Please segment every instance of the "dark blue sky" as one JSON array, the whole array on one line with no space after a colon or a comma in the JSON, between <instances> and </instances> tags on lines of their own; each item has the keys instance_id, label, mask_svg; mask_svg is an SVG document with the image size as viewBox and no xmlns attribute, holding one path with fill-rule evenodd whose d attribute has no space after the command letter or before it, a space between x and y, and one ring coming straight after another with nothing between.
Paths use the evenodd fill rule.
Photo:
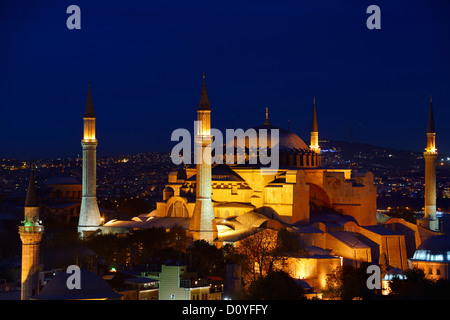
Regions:
<instances>
[{"instance_id":1,"label":"dark blue sky","mask_svg":"<svg viewBox=\"0 0 450 320\"><path fill-rule=\"evenodd\" d=\"M185 0L143 1L12 1L0 3L0 149L3 157L29 158L75 156L81 152L82 121L88 81L90 81L97 118L98 155L109 155L171 149L170 134L177 128L192 128L201 87L202 72L205 72L212 109L212 126L220 129L231 128L233 114L235 127L247 128L263 123L265 106L269 106L271 124L289 128L309 143L313 96L316 96L320 138L349 139L349 127L353 125L354 140L357 140L357 126L360 122L362 141L388 147L418 151L425 147L429 97L432 93L439 153L450 153L450 4L447 0L424 1L366 1L362 0L306 1ZM381 30L368 30L366 9L372 3L381 7ZM81 8L81 30L68 30L66 8L74 3Z\"/></svg>"}]
</instances>

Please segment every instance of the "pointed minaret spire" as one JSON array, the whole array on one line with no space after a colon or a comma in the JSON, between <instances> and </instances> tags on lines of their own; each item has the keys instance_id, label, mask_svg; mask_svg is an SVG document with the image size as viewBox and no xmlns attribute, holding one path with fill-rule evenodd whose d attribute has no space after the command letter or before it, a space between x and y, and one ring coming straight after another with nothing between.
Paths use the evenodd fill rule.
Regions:
<instances>
[{"instance_id":1,"label":"pointed minaret spire","mask_svg":"<svg viewBox=\"0 0 450 320\"><path fill-rule=\"evenodd\" d=\"M212 243L218 234L211 197L212 194L211 189L211 158L205 161L205 155L211 156L211 143L213 139L211 132L211 111L208 97L206 89L205 78L203 73L203 81L199 105L197 109L197 132L195 138L195 143L196 183L196 200L193 213L190 221L189 230L194 240L203 240Z\"/></svg>"},{"instance_id":2,"label":"pointed minaret spire","mask_svg":"<svg viewBox=\"0 0 450 320\"><path fill-rule=\"evenodd\" d=\"M424 214L423 218L418 220L418 224L433 231L438 231L439 227L439 221L436 214L436 159L438 154L437 152L435 138L436 134L434 124L432 104L432 97L430 97L430 104L427 133L427 146L424 153L425 165L425 171Z\"/></svg>"},{"instance_id":3,"label":"pointed minaret spire","mask_svg":"<svg viewBox=\"0 0 450 320\"><path fill-rule=\"evenodd\" d=\"M35 295L39 294L40 285L39 284L39 262L40 258L39 251L40 244L43 236L44 230L42 223L39 219L39 211L40 209L37 202L35 186L34 172L32 170L27 193L24 209L24 216L23 225L19 226L19 232L22 243L21 279L21 300L26 300Z\"/></svg>"},{"instance_id":4,"label":"pointed minaret spire","mask_svg":"<svg viewBox=\"0 0 450 320\"><path fill-rule=\"evenodd\" d=\"M310 149L318 154L320 154L320 150L318 138L318 130L317 119L315 102L316 102L315 98L314 96L313 105L313 113L311 131L310 145Z\"/></svg>"},{"instance_id":5,"label":"pointed minaret spire","mask_svg":"<svg viewBox=\"0 0 450 320\"><path fill-rule=\"evenodd\" d=\"M203 79L199 103L197 110L211 110L208 96L207 91L205 79L205 74L203 71Z\"/></svg>"},{"instance_id":6,"label":"pointed minaret spire","mask_svg":"<svg viewBox=\"0 0 450 320\"><path fill-rule=\"evenodd\" d=\"M264 125L270 125L270 122L268 116L268 109L270 108L266 107L265 110L266 108L265 115L265 120L263 124Z\"/></svg>"},{"instance_id":7,"label":"pointed minaret spire","mask_svg":"<svg viewBox=\"0 0 450 320\"><path fill-rule=\"evenodd\" d=\"M78 231L82 239L98 229L101 223L101 219L96 196L96 168L97 164L96 159L96 150L98 142L96 138L96 133L95 126L96 120L91 96L90 85L89 83L85 113L83 119L83 124L84 128L83 133L83 138L81 142L83 153L82 176L82 196L78 226Z\"/></svg>"},{"instance_id":8,"label":"pointed minaret spire","mask_svg":"<svg viewBox=\"0 0 450 320\"><path fill-rule=\"evenodd\" d=\"M36 207L38 206L36 192L35 185L34 172L33 168L32 168L26 197L25 206L26 207Z\"/></svg>"},{"instance_id":9,"label":"pointed minaret spire","mask_svg":"<svg viewBox=\"0 0 450 320\"><path fill-rule=\"evenodd\" d=\"M312 121L311 132L318 132L318 126L317 121L316 108L315 104L316 100L314 96L313 103L313 114Z\"/></svg>"},{"instance_id":10,"label":"pointed minaret spire","mask_svg":"<svg viewBox=\"0 0 450 320\"><path fill-rule=\"evenodd\" d=\"M84 118L95 118L95 114L93 105L91 93L90 88L90 84L88 81L88 90L86 104L85 109Z\"/></svg>"},{"instance_id":11,"label":"pointed minaret spire","mask_svg":"<svg viewBox=\"0 0 450 320\"><path fill-rule=\"evenodd\" d=\"M432 94L430 97L430 106L429 113L428 124L427 133L435 133L434 119L433 115L432 100Z\"/></svg>"}]
</instances>

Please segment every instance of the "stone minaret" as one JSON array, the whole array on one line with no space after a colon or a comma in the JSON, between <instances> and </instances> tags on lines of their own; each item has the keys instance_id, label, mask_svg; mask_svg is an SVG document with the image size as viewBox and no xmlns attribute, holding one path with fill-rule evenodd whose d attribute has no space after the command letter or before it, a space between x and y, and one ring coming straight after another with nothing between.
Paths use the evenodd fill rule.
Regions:
<instances>
[{"instance_id":1,"label":"stone minaret","mask_svg":"<svg viewBox=\"0 0 450 320\"><path fill-rule=\"evenodd\" d=\"M78 231L81 238L84 238L98 229L101 223L101 219L96 196L96 148L98 144L95 133L95 123L96 119L90 89L90 85L88 85L88 90L85 111L83 118L84 122L84 135L81 142L83 153L82 186L82 197L79 220L78 227Z\"/></svg>"},{"instance_id":2,"label":"stone minaret","mask_svg":"<svg viewBox=\"0 0 450 320\"><path fill-rule=\"evenodd\" d=\"M268 118L268 107L266 107L265 117L265 121L264 121L263 125L268 126L270 125L270 122Z\"/></svg>"},{"instance_id":3,"label":"stone minaret","mask_svg":"<svg viewBox=\"0 0 450 320\"><path fill-rule=\"evenodd\" d=\"M315 102L315 98L314 96L313 109L313 113L311 130L310 147L311 150L317 153L320 153L320 149L318 139L318 130L317 119Z\"/></svg>"},{"instance_id":4,"label":"stone minaret","mask_svg":"<svg viewBox=\"0 0 450 320\"><path fill-rule=\"evenodd\" d=\"M217 237L217 230L211 198L211 147L212 137L210 133L210 118L211 110L205 82L205 77L203 74L203 80L199 104L197 110L197 123L195 135L195 150L196 172L196 201L193 214L191 220L189 230L195 240L203 240L211 242Z\"/></svg>"},{"instance_id":5,"label":"stone minaret","mask_svg":"<svg viewBox=\"0 0 450 320\"><path fill-rule=\"evenodd\" d=\"M21 280L21 300L28 300L30 297L39 293L39 247L43 236L44 228L39 219L39 209L37 201L35 186L34 175L33 171L32 171L27 192L24 211L24 218L23 225L19 227L19 232L22 243L22 257Z\"/></svg>"},{"instance_id":6,"label":"stone minaret","mask_svg":"<svg viewBox=\"0 0 450 320\"><path fill-rule=\"evenodd\" d=\"M433 114L432 103L432 99L430 96L430 105L428 122L427 135L427 146L424 153L425 163L425 212L424 216L422 220L429 224L429 229L435 231L439 231L439 223L436 214L436 165L437 151L435 141L435 131Z\"/></svg>"}]
</instances>

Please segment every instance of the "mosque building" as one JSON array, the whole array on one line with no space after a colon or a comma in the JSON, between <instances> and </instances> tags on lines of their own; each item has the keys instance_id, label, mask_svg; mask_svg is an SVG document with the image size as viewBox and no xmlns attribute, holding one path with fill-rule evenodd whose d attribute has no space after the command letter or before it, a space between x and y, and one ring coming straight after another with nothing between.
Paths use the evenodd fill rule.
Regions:
<instances>
[{"instance_id":1,"label":"mosque building","mask_svg":"<svg viewBox=\"0 0 450 320\"><path fill-rule=\"evenodd\" d=\"M327 276L337 267L344 265L358 266L363 262L374 264L384 263L392 270L404 271L414 265L423 266L448 279L448 270L450 243L441 237L436 220L436 174L435 163L436 155L434 122L431 103L428 123L425 178L425 217L416 224L377 213L377 194L373 173L322 166L316 103L313 99L311 131L309 146L295 133L270 123L267 108L264 122L252 128L258 134L244 137L245 162L241 163L227 163L226 159L235 156L225 153L222 163L201 162L194 165L185 165L170 173L161 200L154 211L126 220L113 219L102 224L100 218L96 195L96 160L95 115L89 87L84 117L83 156L83 176L78 230L82 238L101 234L134 232L133 230L160 227L168 229L176 225L183 227L195 239L205 240L218 246L229 243L238 247L242 239L262 231L275 233L282 229L297 232L300 246L309 254L289 256L286 271L294 278L308 286L312 292L319 293L325 288ZM24 247L22 275L29 275L22 281L27 297L37 296L35 280L36 267L39 256L38 250L43 228L32 200L34 187L30 180L25 213L26 223L19 228ZM202 154L210 152L212 140L211 128L215 114L207 93L204 75L197 112L197 120L202 122L195 134L195 146ZM269 145L269 151L279 148L279 168L266 170L263 163L251 163L251 155L267 151L253 148L262 138L272 142L272 134L278 134L278 145ZM261 129L267 129L267 137L261 136Z\"/></svg>"},{"instance_id":2,"label":"mosque building","mask_svg":"<svg viewBox=\"0 0 450 320\"><path fill-rule=\"evenodd\" d=\"M135 217L130 221L110 220L101 227L102 232L128 232L140 228L181 226L200 235L203 227L206 235L203 239L221 245L228 243L238 245L242 238L265 229L278 230L286 228L299 234L300 243L310 254L306 257L290 257L287 271L295 278L307 282L316 292L324 289L326 276L339 265L348 264L357 266L362 262L377 264L384 262L390 269L407 270L412 257L420 245L429 238L440 234L435 221L436 203L435 185L436 181L434 160L436 155L434 124L431 104L428 128L427 150L424 154L426 161L426 212L424 218L417 225L398 218L393 218L377 212L377 195L373 173L346 169L340 169L322 166L315 97L312 108L312 121L309 147L297 134L270 123L267 109L264 123L251 128L259 133L261 129L268 129L267 141L271 141L270 134L274 129L278 130L279 142L279 168L270 172L260 173L263 167L260 163L252 164L248 162L250 154L261 150L252 150L252 139L260 139L259 135L245 137L246 163L226 163L226 157L231 155L225 153L223 164L184 166L179 170L171 172L161 200L153 212ZM201 148L208 148L210 130L214 112L207 93L204 77L198 109L198 119L207 124L196 134L196 141L202 141Z\"/></svg>"}]
</instances>

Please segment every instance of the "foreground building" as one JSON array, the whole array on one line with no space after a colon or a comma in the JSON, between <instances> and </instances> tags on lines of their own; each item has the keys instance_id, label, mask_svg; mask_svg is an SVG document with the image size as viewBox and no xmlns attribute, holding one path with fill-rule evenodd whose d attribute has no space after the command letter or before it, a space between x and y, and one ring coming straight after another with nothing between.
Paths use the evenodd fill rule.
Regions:
<instances>
[{"instance_id":1,"label":"foreground building","mask_svg":"<svg viewBox=\"0 0 450 320\"><path fill-rule=\"evenodd\" d=\"M80 281L80 288L69 288L67 283L72 281L70 273L63 272L59 272L44 286L39 294L31 297L32 300L122 300L122 295L114 291L110 286L107 281L95 273L84 269L80 269L79 277Z\"/></svg>"},{"instance_id":2,"label":"foreground building","mask_svg":"<svg viewBox=\"0 0 450 320\"><path fill-rule=\"evenodd\" d=\"M172 264L164 264L161 266L161 270L156 277L152 276L148 277L156 279L159 281L159 300L222 300L223 284L212 284L210 280L206 278L199 278L196 272L188 272L187 266L174 263Z\"/></svg>"},{"instance_id":3,"label":"foreground building","mask_svg":"<svg viewBox=\"0 0 450 320\"><path fill-rule=\"evenodd\" d=\"M426 240L419 246L413 256L409 261L411 265L411 268L416 268L424 270L425 275L428 279L437 280L441 279L444 280L450 280L450 237L447 235L439 235Z\"/></svg>"}]
</instances>

